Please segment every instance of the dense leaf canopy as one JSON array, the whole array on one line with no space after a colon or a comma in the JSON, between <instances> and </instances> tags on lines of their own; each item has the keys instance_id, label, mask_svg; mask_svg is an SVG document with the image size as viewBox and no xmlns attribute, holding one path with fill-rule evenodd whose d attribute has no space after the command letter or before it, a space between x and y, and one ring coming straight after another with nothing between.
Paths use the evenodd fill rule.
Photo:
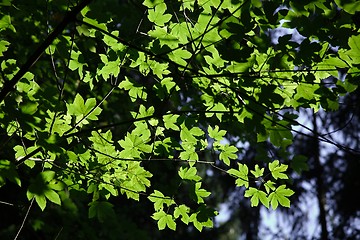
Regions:
<instances>
[{"instance_id":1,"label":"dense leaf canopy","mask_svg":"<svg viewBox=\"0 0 360 240\"><path fill-rule=\"evenodd\" d=\"M320 134L299 119L299 112L338 112L342 100L356 93L359 82L360 55L359 2L332 0L302 1L221 0L173 1L156 0L134 1L42 1L2 0L0 4L0 110L1 135L0 168L0 200L3 205L9 205L26 223L29 211L44 211L29 221L30 228L52 238L58 234L65 239L76 234L78 239L104 237L118 239L158 238L162 233L149 234L156 225L159 230L170 229L179 232L192 232L214 227L214 220L225 193L217 179L225 179L240 189L240 193L253 208L262 205L270 209L291 208L292 198L296 194L294 174L302 174L308 167L306 153L296 150L294 136L300 136L308 141L325 143L352 156L359 153L354 146L337 141L328 134ZM24 224L8 224L1 236L21 235ZM82 221L88 217L87 221L110 222L107 230L97 232ZM43 226L52 216L60 216L61 228ZM74 234L66 222L67 218L79 219L72 222L83 231ZM143 225L144 230L133 233Z\"/></svg>"}]
</instances>

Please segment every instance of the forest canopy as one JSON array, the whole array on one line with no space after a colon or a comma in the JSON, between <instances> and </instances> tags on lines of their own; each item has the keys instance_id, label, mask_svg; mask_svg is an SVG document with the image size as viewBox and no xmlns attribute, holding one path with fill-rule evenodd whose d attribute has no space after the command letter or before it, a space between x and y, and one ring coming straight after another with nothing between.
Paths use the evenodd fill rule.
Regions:
<instances>
[{"instance_id":1,"label":"forest canopy","mask_svg":"<svg viewBox=\"0 0 360 240\"><path fill-rule=\"evenodd\" d=\"M358 157L360 152L358 147L359 131L353 122L360 116L357 110L360 60L360 4L356 1L335 0L299 1L226 0L168 1L160 0L46 1L2 0L0 4L0 206L6 216L1 221L0 236L6 238L22 238L26 235L40 238L115 239L155 239L168 236L173 229L180 240L182 236L226 236L226 227L215 223L222 203L240 202L240 230L235 234L246 235L248 239L256 238L261 209L288 214L298 209L303 200L304 182L316 181L311 187L319 207L320 238L357 234L335 221L331 223L325 199L336 192L339 201L334 204L346 223L360 215L358 207L348 211L339 203L353 198L346 187L330 189L326 184L336 182L343 186L359 186L359 177L348 169L359 169ZM324 149L337 149L325 159ZM249 231L253 222L257 226ZM343 176L354 176L346 180Z\"/></svg>"}]
</instances>

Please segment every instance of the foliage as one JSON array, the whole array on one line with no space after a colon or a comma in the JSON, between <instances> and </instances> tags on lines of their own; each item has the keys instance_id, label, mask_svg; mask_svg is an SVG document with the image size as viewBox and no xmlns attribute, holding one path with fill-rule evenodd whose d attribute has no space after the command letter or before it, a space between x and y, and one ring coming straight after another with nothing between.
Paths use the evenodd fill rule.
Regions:
<instances>
[{"instance_id":1,"label":"foliage","mask_svg":"<svg viewBox=\"0 0 360 240\"><path fill-rule=\"evenodd\" d=\"M69 10L65 4L50 1L46 7L47 14L41 13L40 3L30 4L35 13L23 19L28 2L5 1L1 6L0 35L1 80L0 84L2 149L6 149L0 159L0 185L6 185L8 179L24 190L28 200L34 199L43 212L53 203L60 205L75 192L90 195L88 216L103 221L114 214L112 200L122 195L136 201L150 201L155 206L152 216L160 230L167 228L175 231L180 223L191 224L200 231L205 227L213 227L213 218L219 213L207 201L213 191L204 182L212 176L201 170L204 165L213 170L234 177L236 186L245 188L244 196L249 197L252 206L263 205L275 209L280 205L289 208L293 192L287 171L289 166L298 172L307 169L305 160L286 151L293 143L294 126L298 124L296 111L302 109L336 111L340 97L356 90L358 83L360 37L358 27L351 19L359 8L359 4L348 1L315 1L311 2L246 0L182 1L145 0L134 4L145 12L145 17L122 10L123 17L111 10L112 1L96 2L84 1ZM239 158L244 142L261 146L266 142L281 153L281 161L269 154L262 155L260 161L249 165ZM270 33L280 26L286 28L295 28L306 38L302 41L291 41L291 35L281 35L276 45L271 42ZM154 174L175 176L175 184L167 189L168 182L154 179ZM162 174L155 169L165 161L172 164L172 172ZM316 136L322 141L341 147L326 136ZM322 27L312 26L312 16ZM19 39L18 33L24 34L24 38Z\"/></svg>"}]
</instances>

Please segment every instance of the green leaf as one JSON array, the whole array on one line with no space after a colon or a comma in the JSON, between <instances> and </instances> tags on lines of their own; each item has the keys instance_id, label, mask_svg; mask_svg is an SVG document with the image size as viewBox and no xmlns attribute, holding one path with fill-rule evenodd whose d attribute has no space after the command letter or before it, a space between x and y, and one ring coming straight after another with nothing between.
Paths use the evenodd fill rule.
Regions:
<instances>
[{"instance_id":1,"label":"green leaf","mask_svg":"<svg viewBox=\"0 0 360 240\"><path fill-rule=\"evenodd\" d=\"M199 160L198 154L196 153L195 148L196 147L189 147L185 144L183 143L182 145L185 150L179 154L179 158L183 160L189 160L189 163L191 167L195 164L195 162Z\"/></svg>"},{"instance_id":2,"label":"green leaf","mask_svg":"<svg viewBox=\"0 0 360 240\"><path fill-rule=\"evenodd\" d=\"M297 100L302 98L306 100L310 100L314 98L316 96L320 96L314 92L319 89L319 85L318 84L300 83L296 89L297 93L295 97Z\"/></svg>"},{"instance_id":3,"label":"green leaf","mask_svg":"<svg viewBox=\"0 0 360 240\"><path fill-rule=\"evenodd\" d=\"M171 60L180 65L185 67L187 65L187 61L186 60L191 58L192 54L189 51L181 49L177 49L175 50L170 52L168 55Z\"/></svg>"},{"instance_id":4,"label":"green leaf","mask_svg":"<svg viewBox=\"0 0 360 240\"><path fill-rule=\"evenodd\" d=\"M279 160L272 161L274 162L269 163L269 169L271 173L275 180L276 179L288 179L288 176L284 173L287 170L288 166L289 165L281 164L280 164Z\"/></svg>"},{"instance_id":5,"label":"green leaf","mask_svg":"<svg viewBox=\"0 0 360 240\"><path fill-rule=\"evenodd\" d=\"M274 126L268 129L270 132L270 140L273 145L279 147L285 147L292 143L292 138L293 138L292 134L290 130L282 126L277 126L279 125L275 126ZM283 124L283 122L278 122L281 124Z\"/></svg>"},{"instance_id":6,"label":"green leaf","mask_svg":"<svg viewBox=\"0 0 360 240\"><path fill-rule=\"evenodd\" d=\"M213 209L206 207L207 206L203 204L202 203L198 209L197 209L195 213L192 213L189 219L189 221L193 223L196 228L201 232L204 227L209 227L209 228L213 227L213 222L211 219L219 213Z\"/></svg>"},{"instance_id":7,"label":"green leaf","mask_svg":"<svg viewBox=\"0 0 360 240\"><path fill-rule=\"evenodd\" d=\"M113 61L109 61L107 56L105 55L100 55L102 56L101 58L104 64L104 65L98 72L99 75L100 73L105 80L106 80L111 76L117 77L119 75L120 71L121 62L120 58L117 58L117 59Z\"/></svg>"},{"instance_id":8,"label":"green leaf","mask_svg":"<svg viewBox=\"0 0 360 240\"><path fill-rule=\"evenodd\" d=\"M107 32L107 30L108 32L107 27L105 23L100 23L96 20L91 18L85 17L84 16L83 21L99 28Z\"/></svg>"},{"instance_id":9,"label":"green leaf","mask_svg":"<svg viewBox=\"0 0 360 240\"><path fill-rule=\"evenodd\" d=\"M152 8L159 4L163 3L165 1L163 0L144 0L143 5L149 8Z\"/></svg>"},{"instance_id":10,"label":"green leaf","mask_svg":"<svg viewBox=\"0 0 360 240\"><path fill-rule=\"evenodd\" d=\"M192 197L198 204L200 203L204 203L203 197L204 198L210 196L211 192L206 191L206 190L201 188L202 183L200 182L196 182L198 183L192 184L192 189L191 194L192 192Z\"/></svg>"},{"instance_id":11,"label":"green leaf","mask_svg":"<svg viewBox=\"0 0 360 240\"><path fill-rule=\"evenodd\" d=\"M23 157L27 155L26 152L31 152L35 150L36 148L36 146L34 146L30 147L26 149L25 150L23 146L18 145L14 147L15 155L15 156L17 160L21 160ZM35 166L35 162L30 160L26 160L25 163L28 167L33 168ZM43 156L36 155L33 157L41 157Z\"/></svg>"},{"instance_id":12,"label":"green leaf","mask_svg":"<svg viewBox=\"0 0 360 240\"><path fill-rule=\"evenodd\" d=\"M122 140L118 141L119 145L124 149L119 153L120 157L129 158L140 158L140 155L141 153L137 147L137 143L141 144L141 138L133 134L130 134L128 133L124 140Z\"/></svg>"},{"instance_id":13,"label":"green leaf","mask_svg":"<svg viewBox=\"0 0 360 240\"><path fill-rule=\"evenodd\" d=\"M50 189L46 190L44 193L46 198L52 202L56 204L61 205L61 201L59 196L54 190Z\"/></svg>"},{"instance_id":14,"label":"green leaf","mask_svg":"<svg viewBox=\"0 0 360 240\"><path fill-rule=\"evenodd\" d=\"M147 110L146 107L144 105L140 105L138 112L131 112L131 113L134 119L135 118L142 118L149 117L153 115L155 111L154 106L150 106Z\"/></svg>"},{"instance_id":15,"label":"green leaf","mask_svg":"<svg viewBox=\"0 0 360 240\"><path fill-rule=\"evenodd\" d=\"M155 29L148 32L149 35L153 38L159 40L161 48L164 45L172 48L174 48L178 47L179 43L176 34L175 36L169 33L168 34L167 27L161 27L155 26ZM156 74L154 70L154 67L153 70L155 74Z\"/></svg>"},{"instance_id":16,"label":"green leaf","mask_svg":"<svg viewBox=\"0 0 360 240\"><path fill-rule=\"evenodd\" d=\"M245 186L247 189L249 186L248 173L248 169L247 165L239 163L238 164L238 169L240 170L230 169L226 172L228 173L238 178L236 180L235 182L238 187Z\"/></svg>"},{"instance_id":17,"label":"green leaf","mask_svg":"<svg viewBox=\"0 0 360 240\"><path fill-rule=\"evenodd\" d=\"M164 125L166 129L172 129L176 131L180 130L180 129L177 123L177 118L178 120L179 115L173 114L171 115L164 115L163 117Z\"/></svg>"},{"instance_id":18,"label":"green leaf","mask_svg":"<svg viewBox=\"0 0 360 240\"><path fill-rule=\"evenodd\" d=\"M21 187L21 181L19 176L16 170L16 167L14 163L13 163L8 160L0 160L0 187L6 184L6 179L7 179Z\"/></svg>"},{"instance_id":19,"label":"green leaf","mask_svg":"<svg viewBox=\"0 0 360 240\"><path fill-rule=\"evenodd\" d=\"M250 170L250 171L255 177L256 178L262 177L264 172L264 168L260 168L257 163L255 166L255 170Z\"/></svg>"},{"instance_id":20,"label":"green leaf","mask_svg":"<svg viewBox=\"0 0 360 240\"><path fill-rule=\"evenodd\" d=\"M35 200L38 205L43 212L46 206L46 200L45 196L41 195L35 195Z\"/></svg>"},{"instance_id":21,"label":"green leaf","mask_svg":"<svg viewBox=\"0 0 360 240\"><path fill-rule=\"evenodd\" d=\"M216 125L214 129L210 126L208 128L208 132L210 137L218 141L222 140L224 136L226 133L226 131L224 130L219 130L219 126Z\"/></svg>"},{"instance_id":22,"label":"green leaf","mask_svg":"<svg viewBox=\"0 0 360 240\"><path fill-rule=\"evenodd\" d=\"M189 129L184 125L183 125L180 132L180 137L182 141L191 142L191 143L195 143L197 142L197 138L195 137L199 137L203 135L205 133L198 127L194 127L190 129Z\"/></svg>"},{"instance_id":23,"label":"green leaf","mask_svg":"<svg viewBox=\"0 0 360 240\"><path fill-rule=\"evenodd\" d=\"M72 51L71 54L71 58L69 64L69 69L71 69L73 71L78 70L79 76L82 77L83 77L83 70L84 66L88 66L86 65L88 64L84 63L83 57L81 53L81 52Z\"/></svg>"},{"instance_id":24,"label":"green leaf","mask_svg":"<svg viewBox=\"0 0 360 240\"><path fill-rule=\"evenodd\" d=\"M357 36L351 36L348 41L348 44L350 48L346 53L349 57L350 56L353 61L353 64L360 64L360 35L355 35ZM360 9L360 5L359 3L359 7Z\"/></svg>"},{"instance_id":25,"label":"green leaf","mask_svg":"<svg viewBox=\"0 0 360 240\"><path fill-rule=\"evenodd\" d=\"M269 200L266 193L262 191L252 187L250 187L247 191L246 189L244 196L247 197L251 197L251 204L252 208L254 205L255 207L259 205L259 199L261 203L268 208L269 208Z\"/></svg>"},{"instance_id":26,"label":"green leaf","mask_svg":"<svg viewBox=\"0 0 360 240\"><path fill-rule=\"evenodd\" d=\"M151 135L150 131L145 123L138 123L132 133L127 133L127 134L123 140L118 141L119 145L124 149L120 152L119 156L126 159L131 158L140 158L140 154L143 152L146 153L150 153L152 150L152 146L148 143L150 139L150 135Z\"/></svg>"},{"instance_id":27,"label":"green leaf","mask_svg":"<svg viewBox=\"0 0 360 240\"><path fill-rule=\"evenodd\" d=\"M76 117L76 121L79 122L82 118L82 124L86 124L90 123L85 119L94 120L98 120L97 116L101 113L102 110L98 107L95 108L96 104L96 102L95 98L91 98L86 100L86 102L84 102L84 100L80 94L77 94L72 104L66 104L67 108L67 113Z\"/></svg>"},{"instance_id":28,"label":"green leaf","mask_svg":"<svg viewBox=\"0 0 360 240\"><path fill-rule=\"evenodd\" d=\"M36 102L30 102L29 100L29 102L23 105L21 109L21 112L25 114L32 115L38 110L38 103Z\"/></svg>"},{"instance_id":29,"label":"green leaf","mask_svg":"<svg viewBox=\"0 0 360 240\"><path fill-rule=\"evenodd\" d=\"M170 26L171 30L171 36L176 36L178 41L178 43L185 44L188 42L188 37L190 37L188 26L186 22L182 22L182 23L171 24ZM184 2L183 4L185 4Z\"/></svg>"},{"instance_id":30,"label":"green leaf","mask_svg":"<svg viewBox=\"0 0 360 240\"><path fill-rule=\"evenodd\" d=\"M356 0L350 0L346 1L340 0L335 0L336 4L340 7L345 11L351 14L355 14L358 11L360 11L360 2Z\"/></svg>"},{"instance_id":31,"label":"green leaf","mask_svg":"<svg viewBox=\"0 0 360 240\"><path fill-rule=\"evenodd\" d=\"M309 167L307 163L307 157L302 155L297 155L291 160L290 167L292 168L298 173L300 174L303 171L308 171L309 169Z\"/></svg>"},{"instance_id":32,"label":"green leaf","mask_svg":"<svg viewBox=\"0 0 360 240\"><path fill-rule=\"evenodd\" d=\"M295 193L290 189L286 188L286 186L285 185L281 185L273 192L269 195L269 200L271 203L272 208L275 210L278 206L278 204L279 204L285 207L290 207L290 200L287 198Z\"/></svg>"},{"instance_id":33,"label":"green leaf","mask_svg":"<svg viewBox=\"0 0 360 240\"><path fill-rule=\"evenodd\" d=\"M270 134L264 133L257 133L257 142L264 142L268 139L269 135Z\"/></svg>"},{"instance_id":34,"label":"green leaf","mask_svg":"<svg viewBox=\"0 0 360 240\"><path fill-rule=\"evenodd\" d=\"M27 196L29 200L35 197L35 199L41 210L44 210L46 206L46 198L50 200L50 201L59 205L61 205L61 201L59 195L50 187L53 187L54 178L56 173L54 171L46 170L47 171L40 172L32 182L29 187L27 191Z\"/></svg>"},{"instance_id":35,"label":"green leaf","mask_svg":"<svg viewBox=\"0 0 360 240\"><path fill-rule=\"evenodd\" d=\"M188 214L189 214L190 210L190 208L183 204L182 205L175 207L174 213L174 217L177 218L179 218L181 215L181 221L182 221L186 224L188 224L190 220L190 218Z\"/></svg>"},{"instance_id":36,"label":"green leaf","mask_svg":"<svg viewBox=\"0 0 360 240\"><path fill-rule=\"evenodd\" d=\"M115 39L112 37L108 35L104 35L103 42L110 47L115 51L121 51L127 48L126 47L126 46L121 43L120 43ZM119 31L112 31L111 34L117 37L119 36ZM116 77L116 74L112 74L115 75Z\"/></svg>"},{"instance_id":37,"label":"green leaf","mask_svg":"<svg viewBox=\"0 0 360 240\"><path fill-rule=\"evenodd\" d=\"M128 166L126 170L127 174L127 178L124 180L119 182L119 186L124 188L120 189L121 193L125 193L129 198L134 198L135 200L139 200L139 193L141 192L145 192L147 187L150 187L151 183L149 179L150 178L152 177L152 174L144 169L140 164L140 162L128 162L127 164ZM130 189L132 191L127 191L126 189Z\"/></svg>"},{"instance_id":38,"label":"green leaf","mask_svg":"<svg viewBox=\"0 0 360 240\"><path fill-rule=\"evenodd\" d=\"M0 57L4 56L3 53L7 51L6 50L9 48L7 47L11 44L9 42L4 40L0 40Z\"/></svg>"},{"instance_id":39,"label":"green leaf","mask_svg":"<svg viewBox=\"0 0 360 240\"><path fill-rule=\"evenodd\" d=\"M48 183L49 182L54 179L56 173L55 172L50 170L46 170L46 171L41 172L38 177L41 177L38 179L42 178L40 179Z\"/></svg>"},{"instance_id":40,"label":"green leaf","mask_svg":"<svg viewBox=\"0 0 360 240\"><path fill-rule=\"evenodd\" d=\"M89 37L91 34L90 30L89 32L89 27L88 27L85 25L80 25L76 26L76 29L79 34L79 35L83 35L87 37Z\"/></svg>"},{"instance_id":41,"label":"green leaf","mask_svg":"<svg viewBox=\"0 0 360 240\"><path fill-rule=\"evenodd\" d=\"M48 116L46 119L46 128L49 132L51 128L52 132L53 130L53 133L58 133L60 136L71 129L71 116L69 115L62 115L58 114L56 115L55 113L48 110L47 112Z\"/></svg>"},{"instance_id":42,"label":"green leaf","mask_svg":"<svg viewBox=\"0 0 360 240\"><path fill-rule=\"evenodd\" d=\"M165 197L160 191L156 190L154 190L154 193L150 194L150 195L148 198L150 201L154 203L154 207L155 211L158 211L163 210L164 206L164 204L168 206L175 204L174 200L169 197Z\"/></svg>"},{"instance_id":43,"label":"green leaf","mask_svg":"<svg viewBox=\"0 0 360 240\"><path fill-rule=\"evenodd\" d=\"M161 80L161 85L166 88L168 94L170 94L171 89L176 86L176 84L173 80L172 78L168 77L169 78L165 78ZM162 71L161 69L161 73L164 73L163 69Z\"/></svg>"},{"instance_id":44,"label":"green leaf","mask_svg":"<svg viewBox=\"0 0 360 240\"><path fill-rule=\"evenodd\" d=\"M172 15L170 14L164 14L167 8L165 3L160 3L156 5L154 9L149 9L148 12L148 19L152 22L159 26L164 26L164 24L168 22L172 17Z\"/></svg>"},{"instance_id":45,"label":"green leaf","mask_svg":"<svg viewBox=\"0 0 360 240\"><path fill-rule=\"evenodd\" d=\"M1 0L0 5L1 6L8 6L8 7L12 6L11 1L13 0Z\"/></svg>"},{"instance_id":46,"label":"green leaf","mask_svg":"<svg viewBox=\"0 0 360 240\"><path fill-rule=\"evenodd\" d=\"M125 75L125 80L124 80L119 84L119 88L122 89L130 91L128 93L130 98L132 102L134 102L138 99L141 99L146 100L147 96L147 94L145 90L144 92L144 87L136 83L131 80L126 76Z\"/></svg>"},{"instance_id":47,"label":"green leaf","mask_svg":"<svg viewBox=\"0 0 360 240\"><path fill-rule=\"evenodd\" d=\"M16 32L15 28L14 27L11 22L11 18L10 15L3 15L3 16L0 20L0 33L2 30L9 29L14 32Z\"/></svg>"},{"instance_id":48,"label":"green leaf","mask_svg":"<svg viewBox=\"0 0 360 240\"><path fill-rule=\"evenodd\" d=\"M57 179L53 179L49 182L48 187L54 190L59 191L64 190L66 188L66 184L64 182Z\"/></svg>"},{"instance_id":49,"label":"green leaf","mask_svg":"<svg viewBox=\"0 0 360 240\"><path fill-rule=\"evenodd\" d=\"M103 183L102 183L98 185L98 189L101 190L105 190L108 192L105 196L107 197L105 198L109 198L112 194L112 196L118 196L118 192L114 185ZM104 174L103 177L104 181L110 181L111 177L108 175Z\"/></svg>"},{"instance_id":50,"label":"green leaf","mask_svg":"<svg viewBox=\"0 0 360 240\"><path fill-rule=\"evenodd\" d=\"M234 146L231 146L227 144L223 146L219 155L219 159L223 161L226 165L230 166L230 159L237 159L237 154L235 153L239 150Z\"/></svg>"},{"instance_id":51,"label":"green leaf","mask_svg":"<svg viewBox=\"0 0 360 240\"><path fill-rule=\"evenodd\" d=\"M89 204L90 206L88 214L89 218L94 218L96 215L98 219L101 222L110 221L108 220L114 219L115 215L115 213L113 209L113 205L110 203L106 201L95 201Z\"/></svg>"},{"instance_id":52,"label":"green leaf","mask_svg":"<svg viewBox=\"0 0 360 240\"><path fill-rule=\"evenodd\" d=\"M176 229L176 224L174 220L172 215L168 214L161 210L162 211L156 212L154 213L152 217L153 219L158 221L158 226L159 230L161 230L165 229L166 226L170 228L170 229L175 231Z\"/></svg>"},{"instance_id":53,"label":"green leaf","mask_svg":"<svg viewBox=\"0 0 360 240\"><path fill-rule=\"evenodd\" d=\"M271 190L275 190L275 183L270 180L266 181L264 185L265 187L266 192L269 194Z\"/></svg>"},{"instance_id":54,"label":"green leaf","mask_svg":"<svg viewBox=\"0 0 360 240\"><path fill-rule=\"evenodd\" d=\"M197 182L202 179L201 178L200 176L196 175L197 171L198 170L194 167L189 167L191 168L185 167L181 167L178 172L179 176L184 180L188 180Z\"/></svg>"}]
</instances>

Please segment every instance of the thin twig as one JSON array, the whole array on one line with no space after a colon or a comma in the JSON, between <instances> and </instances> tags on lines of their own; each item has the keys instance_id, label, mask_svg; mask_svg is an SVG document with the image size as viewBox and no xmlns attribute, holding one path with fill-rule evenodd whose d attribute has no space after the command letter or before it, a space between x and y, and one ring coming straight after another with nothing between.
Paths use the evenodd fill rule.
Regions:
<instances>
[{"instance_id":1,"label":"thin twig","mask_svg":"<svg viewBox=\"0 0 360 240\"><path fill-rule=\"evenodd\" d=\"M16 206L13 204L8 202L0 201L0 204L8 205L12 206Z\"/></svg>"},{"instance_id":2,"label":"thin twig","mask_svg":"<svg viewBox=\"0 0 360 240\"><path fill-rule=\"evenodd\" d=\"M14 239L15 240L17 239L19 235L22 230L28 216L31 208L35 199L36 198L32 198L32 199L28 208L25 216L19 229Z\"/></svg>"},{"instance_id":3,"label":"thin twig","mask_svg":"<svg viewBox=\"0 0 360 240\"><path fill-rule=\"evenodd\" d=\"M63 229L63 227L61 227L60 231L59 231L54 240L57 240L61 233Z\"/></svg>"}]
</instances>

